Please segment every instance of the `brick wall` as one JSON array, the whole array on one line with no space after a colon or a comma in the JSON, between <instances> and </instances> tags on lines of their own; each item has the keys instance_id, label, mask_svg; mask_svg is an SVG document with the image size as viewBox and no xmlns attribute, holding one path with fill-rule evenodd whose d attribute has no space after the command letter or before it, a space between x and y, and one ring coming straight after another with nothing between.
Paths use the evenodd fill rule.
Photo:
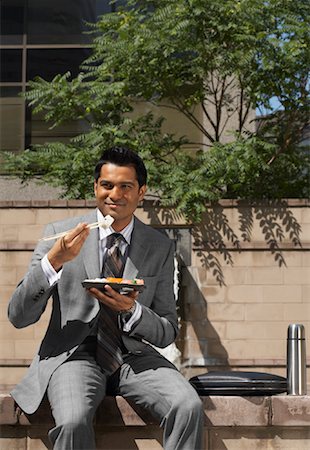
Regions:
<instances>
[{"instance_id":1,"label":"brick wall","mask_svg":"<svg viewBox=\"0 0 310 450\"><path fill-rule=\"evenodd\" d=\"M310 325L310 223L309 201L293 201L249 206L225 200L215 207L209 209L202 223L191 227L192 240L191 265L182 267L179 307L181 330L177 344L182 353L182 370L189 376L210 367L254 368L284 374L285 368L287 327L291 323L304 323L309 347ZM94 207L94 202L58 200L60 201L4 202L0 203L0 341L1 361L0 384L14 384L20 379L38 346L47 326L50 310L48 309L39 323L25 329L17 330L7 321L7 306L11 293L25 272L35 244L47 222L82 214ZM183 220L157 208L147 200L137 212L139 219L156 226L184 227Z\"/></svg>"}]
</instances>

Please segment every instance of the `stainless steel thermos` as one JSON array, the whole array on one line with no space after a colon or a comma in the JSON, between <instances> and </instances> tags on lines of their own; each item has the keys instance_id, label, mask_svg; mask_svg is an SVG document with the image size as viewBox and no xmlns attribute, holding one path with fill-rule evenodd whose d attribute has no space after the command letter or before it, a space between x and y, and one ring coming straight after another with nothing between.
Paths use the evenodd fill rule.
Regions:
<instances>
[{"instance_id":1,"label":"stainless steel thermos","mask_svg":"<svg viewBox=\"0 0 310 450\"><path fill-rule=\"evenodd\" d=\"M305 330L303 324L290 324L288 328L287 343L287 393L291 395L306 395L307 393L306 357L306 349Z\"/></svg>"}]
</instances>

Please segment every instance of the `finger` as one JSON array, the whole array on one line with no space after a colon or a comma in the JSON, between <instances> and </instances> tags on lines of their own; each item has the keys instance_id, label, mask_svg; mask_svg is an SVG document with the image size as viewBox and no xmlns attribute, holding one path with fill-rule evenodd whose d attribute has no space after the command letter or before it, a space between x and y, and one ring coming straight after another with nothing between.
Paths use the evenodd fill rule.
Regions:
<instances>
[{"instance_id":1,"label":"finger","mask_svg":"<svg viewBox=\"0 0 310 450\"><path fill-rule=\"evenodd\" d=\"M83 244L87 238L90 232L89 228L87 226L83 228L82 229L77 227L71 232L67 235L63 237L63 240L66 248L73 248L80 249Z\"/></svg>"},{"instance_id":2,"label":"finger","mask_svg":"<svg viewBox=\"0 0 310 450\"><path fill-rule=\"evenodd\" d=\"M120 301L122 297L121 294L120 294L109 285L104 285L104 288L106 292L109 296L110 297L115 298L113 299Z\"/></svg>"},{"instance_id":3,"label":"finger","mask_svg":"<svg viewBox=\"0 0 310 450\"><path fill-rule=\"evenodd\" d=\"M113 298L108 294L106 294L103 292L95 288L92 288L88 289L89 293L100 301L100 302L113 309L117 306L118 302L118 301Z\"/></svg>"},{"instance_id":4,"label":"finger","mask_svg":"<svg viewBox=\"0 0 310 450\"><path fill-rule=\"evenodd\" d=\"M136 290L134 290L132 291L127 295L132 299L135 300L138 298L139 292Z\"/></svg>"},{"instance_id":5,"label":"finger","mask_svg":"<svg viewBox=\"0 0 310 450\"><path fill-rule=\"evenodd\" d=\"M73 230L69 231L65 237L67 242L71 242L72 241L77 237L85 234L85 232L88 236L89 231L88 224L86 223L79 223Z\"/></svg>"}]
</instances>

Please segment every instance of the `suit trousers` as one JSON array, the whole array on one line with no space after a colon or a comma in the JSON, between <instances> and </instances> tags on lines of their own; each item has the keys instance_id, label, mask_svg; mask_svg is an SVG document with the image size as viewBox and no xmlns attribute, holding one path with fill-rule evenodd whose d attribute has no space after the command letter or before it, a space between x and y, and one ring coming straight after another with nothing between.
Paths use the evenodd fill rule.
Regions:
<instances>
[{"instance_id":1,"label":"suit trousers","mask_svg":"<svg viewBox=\"0 0 310 450\"><path fill-rule=\"evenodd\" d=\"M203 411L200 399L196 392L180 373L164 358L147 355L148 363L153 359L149 369L144 370L140 366L145 356L132 356L128 362L124 362L114 379L116 393L132 400L137 404L149 410L152 415L157 418L163 430L163 446L165 450L203 450ZM69 360L60 366L53 374L49 384L47 393L56 425L49 433L49 437L53 445L54 450L96 450L93 426L93 420L96 410L106 394L107 378L93 358L84 359Z\"/></svg>"}]
</instances>

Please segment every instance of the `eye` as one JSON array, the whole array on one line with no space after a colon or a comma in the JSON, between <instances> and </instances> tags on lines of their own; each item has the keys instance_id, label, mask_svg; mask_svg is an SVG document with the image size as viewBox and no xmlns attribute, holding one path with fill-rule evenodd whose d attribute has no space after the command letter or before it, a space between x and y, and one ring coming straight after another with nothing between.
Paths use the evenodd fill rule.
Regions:
<instances>
[{"instance_id":1,"label":"eye","mask_svg":"<svg viewBox=\"0 0 310 450\"><path fill-rule=\"evenodd\" d=\"M121 189L126 192L130 190L131 188L132 190L132 186L131 184L127 184L125 183L121 185Z\"/></svg>"},{"instance_id":2,"label":"eye","mask_svg":"<svg viewBox=\"0 0 310 450\"><path fill-rule=\"evenodd\" d=\"M103 188L107 190L112 190L114 186L112 183L106 181L102 181L100 184L102 188Z\"/></svg>"}]
</instances>

